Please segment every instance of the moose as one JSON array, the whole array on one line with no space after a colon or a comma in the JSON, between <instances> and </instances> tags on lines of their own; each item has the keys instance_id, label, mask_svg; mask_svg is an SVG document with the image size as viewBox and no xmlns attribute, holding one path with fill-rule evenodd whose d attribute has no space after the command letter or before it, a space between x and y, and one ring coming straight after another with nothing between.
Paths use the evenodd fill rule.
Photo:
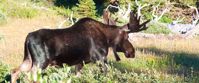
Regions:
<instances>
[{"instance_id":1,"label":"moose","mask_svg":"<svg viewBox=\"0 0 199 83\"><path fill-rule=\"evenodd\" d=\"M35 72L35 68L40 67L38 68L44 69L49 65L57 65L61 66L64 62L70 66L75 65L76 69L77 73L78 71L79 73L83 66L83 63L88 63L94 61L100 60L102 63L104 70L106 70L106 68L105 64L107 63L107 59L108 47L112 47L116 50L115 52L119 51L120 52L124 52L126 57L129 58L133 58L135 55L134 49L133 47L128 40L128 33L138 31L140 31L146 28L147 21L142 24L137 23L138 20L134 21L135 15L136 14L131 13L130 16L130 22L122 26L110 25L104 24L91 18L86 17L81 19L75 23L75 24L68 28L62 29L42 29L29 33L26 38L24 46L24 56L23 63L17 68L12 71L11 76L11 82L13 83L18 79L18 75L22 72L32 71Z\"/></svg>"}]
</instances>

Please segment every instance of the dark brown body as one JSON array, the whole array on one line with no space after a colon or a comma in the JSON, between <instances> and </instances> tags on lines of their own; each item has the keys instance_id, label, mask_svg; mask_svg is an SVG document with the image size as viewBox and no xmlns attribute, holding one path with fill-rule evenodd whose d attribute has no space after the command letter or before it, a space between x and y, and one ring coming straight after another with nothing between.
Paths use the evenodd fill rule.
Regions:
<instances>
[{"instance_id":1,"label":"dark brown body","mask_svg":"<svg viewBox=\"0 0 199 83\"><path fill-rule=\"evenodd\" d=\"M28 71L32 70L34 73L34 68L37 67L44 69L49 65L57 65L61 66L64 62L65 63L72 66L72 65L76 65L77 71L79 71L83 66L83 62L88 63L92 61L100 60L103 64L104 69L105 68L106 58L108 50L108 47L113 47L115 52L113 53L116 53L116 51L120 51L124 52L126 57L128 58L132 58L135 56L135 52L133 47L128 40L128 32L125 31L125 29L130 29L130 31L139 31L147 28L144 26L147 22L146 23L141 25L131 19L133 15L131 13L130 18L130 22L127 24L121 27L113 25L107 25L100 22L92 19L90 18L83 18L81 19L71 27L64 29L43 29L39 30L29 33L26 39L24 47L24 59L22 64L17 68L12 71L11 75L12 79L11 82L14 83L17 79L20 72L24 71ZM143 26L145 27L143 28L139 28Z\"/></svg>"},{"instance_id":2,"label":"dark brown body","mask_svg":"<svg viewBox=\"0 0 199 83\"><path fill-rule=\"evenodd\" d=\"M69 65L77 65L79 71L82 68L83 62L87 63L93 60L100 60L104 62L106 62L106 58L108 50L109 45L119 45L120 43L121 42L126 40L126 33L123 29L123 27L114 26L106 25L100 22L94 20L90 18L84 18L82 19L81 19L75 24L69 28L63 29L56 29L52 30L48 29L43 29L29 33L26 39L25 44L24 60L22 64L16 69L12 72L12 82L15 82L18 77L18 74L22 71L31 71L29 70L33 68L31 67L37 66L40 68L44 69L50 64L61 65L65 63ZM129 55L126 57L134 57L134 53L133 55Z\"/></svg>"}]
</instances>

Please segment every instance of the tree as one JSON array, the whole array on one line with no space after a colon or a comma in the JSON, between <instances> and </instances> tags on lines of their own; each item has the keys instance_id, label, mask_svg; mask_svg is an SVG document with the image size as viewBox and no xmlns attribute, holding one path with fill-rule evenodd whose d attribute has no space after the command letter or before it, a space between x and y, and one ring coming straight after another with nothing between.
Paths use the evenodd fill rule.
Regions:
<instances>
[{"instance_id":1,"label":"tree","mask_svg":"<svg viewBox=\"0 0 199 83\"><path fill-rule=\"evenodd\" d=\"M76 16L77 16L81 18L82 17L90 17L95 18L96 16L96 12L95 8L96 10L95 4L93 0L79 0L79 4L76 5L79 7L74 8Z\"/></svg>"}]
</instances>

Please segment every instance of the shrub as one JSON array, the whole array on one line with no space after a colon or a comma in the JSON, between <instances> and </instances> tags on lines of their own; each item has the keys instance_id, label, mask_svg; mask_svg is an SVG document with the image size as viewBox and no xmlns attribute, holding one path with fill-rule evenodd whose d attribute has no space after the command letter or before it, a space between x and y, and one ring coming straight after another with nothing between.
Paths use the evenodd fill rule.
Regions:
<instances>
[{"instance_id":1,"label":"shrub","mask_svg":"<svg viewBox=\"0 0 199 83\"><path fill-rule=\"evenodd\" d=\"M4 24L6 21L6 16L0 9L0 24Z\"/></svg>"},{"instance_id":2,"label":"shrub","mask_svg":"<svg viewBox=\"0 0 199 83\"><path fill-rule=\"evenodd\" d=\"M164 25L159 23L153 23L155 24L151 24L148 29L143 32L147 33L160 34L168 34L172 32Z\"/></svg>"},{"instance_id":3,"label":"shrub","mask_svg":"<svg viewBox=\"0 0 199 83\"><path fill-rule=\"evenodd\" d=\"M162 16L162 17L159 21L163 23L171 23L172 21L172 19L167 16Z\"/></svg>"},{"instance_id":4,"label":"shrub","mask_svg":"<svg viewBox=\"0 0 199 83\"><path fill-rule=\"evenodd\" d=\"M20 18L32 18L38 15L39 13L40 12L36 9L31 7L30 4L28 4L24 2L26 5L23 5L19 2L17 2L13 0L14 1L10 0L2 0L4 1L0 1L0 10L5 14L3 15L8 16Z\"/></svg>"},{"instance_id":5,"label":"shrub","mask_svg":"<svg viewBox=\"0 0 199 83\"><path fill-rule=\"evenodd\" d=\"M36 74L36 76L33 76L33 73L30 72L25 74L26 73L23 73L21 74L19 79L20 83L26 83L34 80L35 81L42 83L68 83L71 79L71 67L66 67L68 66L64 65L63 68L48 67L47 69L43 71L40 69L39 68Z\"/></svg>"},{"instance_id":6,"label":"shrub","mask_svg":"<svg viewBox=\"0 0 199 83\"><path fill-rule=\"evenodd\" d=\"M69 9L65 9L64 7L52 7L52 9L56 11L58 15L67 16L71 16L69 15L73 12Z\"/></svg>"},{"instance_id":7,"label":"shrub","mask_svg":"<svg viewBox=\"0 0 199 83\"><path fill-rule=\"evenodd\" d=\"M96 12L95 8L96 10L95 4L93 0L79 0L79 2L78 7L73 8L73 9L75 12L76 16L81 17L79 18L84 17L90 17L95 18L96 16Z\"/></svg>"},{"instance_id":8,"label":"shrub","mask_svg":"<svg viewBox=\"0 0 199 83\"><path fill-rule=\"evenodd\" d=\"M8 15L13 17L24 18L32 18L38 15L38 10L34 9L30 7L15 7L17 8L13 8L9 11L7 12L9 12Z\"/></svg>"},{"instance_id":9,"label":"shrub","mask_svg":"<svg viewBox=\"0 0 199 83\"><path fill-rule=\"evenodd\" d=\"M1 62L0 63L0 82L4 81L6 76L9 72L9 70L8 66L4 64Z\"/></svg>"}]
</instances>

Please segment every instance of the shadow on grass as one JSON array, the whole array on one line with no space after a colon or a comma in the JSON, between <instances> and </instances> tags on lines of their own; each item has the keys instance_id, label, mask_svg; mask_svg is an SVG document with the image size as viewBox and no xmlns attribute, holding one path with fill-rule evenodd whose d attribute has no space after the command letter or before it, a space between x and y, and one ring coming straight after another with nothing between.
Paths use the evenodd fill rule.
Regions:
<instances>
[{"instance_id":1,"label":"shadow on grass","mask_svg":"<svg viewBox=\"0 0 199 83\"><path fill-rule=\"evenodd\" d=\"M158 61L161 62L161 61L165 62L163 64L167 63L166 64L165 68L164 66L160 64L158 65L160 69L160 71L165 71L169 74L177 75L182 76L183 76L185 81L199 81L199 54L189 53L188 53L181 51L168 51L156 48L157 47L152 47L148 48L136 48L142 52L147 53L145 54L150 53L152 53L156 55L156 56L162 58ZM162 67L164 68L161 68Z\"/></svg>"},{"instance_id":2,"label":"shadow on grass","mask_svg":"<svg viewBox=\"0 0 199 83\"><path fill-rule=\"evenodd\" d=\"M156 56L160 58L156 58L158 59L154 61L155 62L144 60L146 59L139 59L137 58L133 61L125 62L121 62L111 61L109 62L113 64L111 65L122 72L125 72L125 70L129 72L133 71L137 73L148 72L140 69L150 68L148 69L154 69L159 71L168 73L169 74L177 75L185 77L192 79L193 78L198 78L199 76L199 54L188 53L180 51L181 52L172 52L156 48L157 47L152 47L150 48L138 48L136 49L146 54L152 53L156 55ZM132 65L130 64L136 64L141 65L138 67ZM153 63L152 64L152 65L149 64ZM145 63L142 63L143 62Z\"/></svg>"},{"instance_id":3,"label":"shadow on grass","mask_svg":"<svg viewBox=\"0 0 199 83\"><path fill-rule=\"evenodd\" d=\"M147 52L155 53L155 55L162 57L166 57L164 56L171 58L167 60L172 60L167 62L169 62L173 61L174 63L175 64L180 65L187 68L191 68L191 66L194 70L199 71L199 54L194 54L182 52L172 52L159 49L155 47L150 47L152 48L136 48L142 52L148 53Z\"/></svg>"}]
</instances>

